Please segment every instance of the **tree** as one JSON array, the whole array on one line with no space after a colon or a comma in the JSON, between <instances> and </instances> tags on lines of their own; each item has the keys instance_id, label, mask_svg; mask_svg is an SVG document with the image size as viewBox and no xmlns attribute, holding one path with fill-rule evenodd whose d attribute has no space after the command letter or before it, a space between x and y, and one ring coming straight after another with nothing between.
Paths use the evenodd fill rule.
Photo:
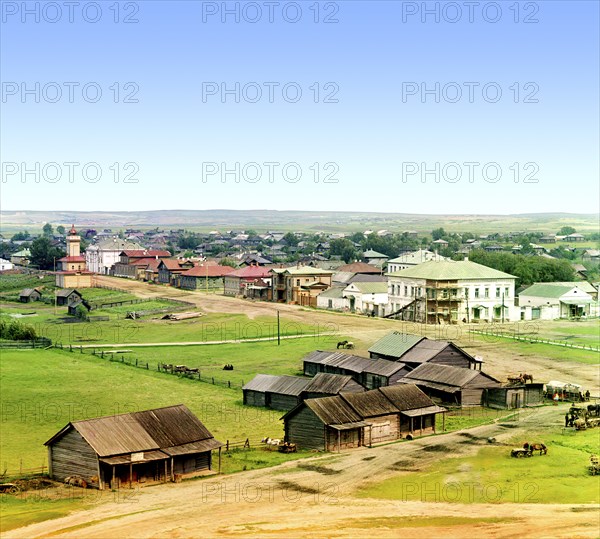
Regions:
<instances>
[{"instance_id":1,"label":"tree","mask_svg":"<svg viewBox=\"0 0 600 539\"><path fill-rule=\"evenodd\" d=\"M298 245L299 241L295 234L291 233L293 232L289 232L284 235L283 240L286 244L288 246L296 247Z\"/></svg>"},{"instance_id":2,"label":"tree","mask_svg":"<svg viewBox=\"0 0 600 539\"><path fill-rule=\"evenodd\" d=\"M58 225L56 228L57 233L61 235L65 235L65 229L63 225Z\"/></svg>"},{"instance_id":3,"label":"tree","mask_svg":"<svg viewBox=\"0 0 600 539\"><path fill-rule=\"evenodd\" d=\"M220 265L224 266L228 266L233 268L237 268L237 264L236 263L233 259L227 257L220 260Z\"/></svg>"},{"instance_id":4,"label":"tree","mask_svg":"<svg viewBox=\"0 0 600 539\"><path fill-rule=\"evenodd\" d=\"M561 235L567 236L576 232L576 229L570 226L564 226L559 230L558 234Z\"/></svg>"},{"instance_id":5,"label":"tree","mask_svg":"<svg viewBox=\"0 0 600 539\"><path fill-rule=\"evenodd\" d=\"M41 236L43 237L36 238L32 243L30 248L31 256L31 265L36 266L40 269L54 269L54 262L59 259L65 256L65 252L61 249L52 245L50 241L47 237Z\"/></svg>"},{"instance_id":6,"label":"tree","mask_svg":"<svg viewBox=\"0 0 600 539\"><path fill-rule=\"evenodd\" d=\"M17 233L12 236L11 240L14 241L24 241L28 240L30 234L26 231L22 231Z\"/></svg>"},{"instance_id":7,"label":"tree","mask_svg":"<svg viewBox=\"0 0 600 539\"><path fill-rule=\"evenodd\" d=\"M47 237L49 237L53 236L53 227L50 223L46 223L43 227L43 235Z\"/></svg>"},{"instance_id":8,"label":"tree","mask_svg":"<svg viewBox=\"0 0 600 539\"><path fill-rule=\"evenodd\" d=\"M431 234L434 241L440 239L447 235L446 234L445 230L441 227L433 230Z\"/></svg>"}]
</instances>

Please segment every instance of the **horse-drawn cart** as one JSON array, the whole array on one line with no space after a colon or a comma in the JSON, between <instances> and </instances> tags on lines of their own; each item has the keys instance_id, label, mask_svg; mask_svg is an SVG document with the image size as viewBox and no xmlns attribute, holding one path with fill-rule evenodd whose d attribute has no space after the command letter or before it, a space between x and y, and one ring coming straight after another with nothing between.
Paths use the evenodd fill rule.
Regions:
<instances>
[{"instance_id":1,"label":"horse-drawn cart","mask_svg":"<svg viewBox=\"0 0 600 539\"><path fill-rule=\"evenodd\" d=\"M534 452L530 449L520 448L513 448L511 451L511 457L516 458L532 457Z\"/></svg>"},{"instance_id":2,"label":"horse-drawn cart","mask_svg":"<svg viewBox=\"0 0 600 539\"><path fill-rule=\"evenodd\" d=\"M20 490L20 489L18 485L14 483L4 483L0 484L0 493L17 494Z\"/></svg>"}]
</instances>

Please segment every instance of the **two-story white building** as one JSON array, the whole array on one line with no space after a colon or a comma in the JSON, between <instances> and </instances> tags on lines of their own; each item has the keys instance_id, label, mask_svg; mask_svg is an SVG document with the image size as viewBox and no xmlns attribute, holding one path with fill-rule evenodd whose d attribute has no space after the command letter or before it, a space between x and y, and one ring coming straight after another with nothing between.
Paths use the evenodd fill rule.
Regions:
<instances>
[{"instance_id":1,"label":"two-story white building","mask_svg":"<svg viewBox=\"0 0 600 539\"><path fill-rule=\"evenodd\" d=\"M396 313L396 317L423 323L453 323L506 322L520 319L520 314L514 306L516 277L511 275L468 260L460 261L445 260L441 261L432 260L400 271L388 273L388 314Z\"/></svg>"},{"instance_id":2,"label":"two-story white building","mask_svg":"<svg viewBox=\"0 0 600 539\"><path fill-rule=\"evenodd\" d=\"M343 296L349 300L349 311L354 312L368 314L375 316L384 316L388 303L388 288L386 282L362 282L358 281L350 284L343 290Z\"/></svg>"},{"instance_id":3,"label":"two-story white building","mask_svg":"<svg viewBox=\"0 0 600 539\"><path fill-rule=\"evenodd\" d=\"M101 240L97 243L88 246L85 251L86 263L87 269L92 272L105 275L109 274L113 265L119 261L120 253L126 250L141 250L144 248L137 243L117 238L109 238Z\"/></svg>"}]
</instances>

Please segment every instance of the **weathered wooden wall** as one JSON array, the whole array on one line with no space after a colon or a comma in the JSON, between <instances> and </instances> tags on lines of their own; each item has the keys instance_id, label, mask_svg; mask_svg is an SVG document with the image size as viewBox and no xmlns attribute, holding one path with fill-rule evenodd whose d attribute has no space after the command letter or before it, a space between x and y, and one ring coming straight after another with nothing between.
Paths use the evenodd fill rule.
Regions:
<instances>
[{"instance_id":1,"label":"weathered wooden wall","mask_svg":"<svg viewBox=\"0 0 600 539\"><path fill-rule=\"evenodd\" d=\"M320 419L306 405L302 409L285 420L285 437L286 441L297 444L300 449L325 449L324 432L324 426Z\"/></svg>"},{"instance_id":2,"label":"weathered wooden wall","mask_svg":"<svg viewBox=\"0 0 600 539\"><path fill-rule=\"evenodd\" d=\"M52 474L53 479L61 481L70 476L79 476L93 486L99 486L98 477L98 460L95 452L75 429L71 428L66 434L52 444L50 453Z\"/></svg>"}]
</instances>

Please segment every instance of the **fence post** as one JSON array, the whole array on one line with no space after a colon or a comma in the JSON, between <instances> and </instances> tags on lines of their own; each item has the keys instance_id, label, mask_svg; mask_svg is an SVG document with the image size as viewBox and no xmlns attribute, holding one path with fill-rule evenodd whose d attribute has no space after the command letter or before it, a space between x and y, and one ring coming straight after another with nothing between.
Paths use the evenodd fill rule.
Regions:
<instances>
[{"instance_id":1,"label":"fence post","mask_svg":"<svg viewBox=\"0 0 600 539\"><path fill-rule=\"evenodd\" d=\"M147 361L146 364L146 369L149 370L149 365Z\"/></svg>"},{"instance_id":2,"label":"fence post","mask_svg":"<svg viewBox=\"0 0 600 539\"><path fill-rule=\"evenodd\" d=\"M138 365L138 358L136 358L135 362L136 360L136 368Z\"/></svg>"},{"instance_id":3,"label":"fence post","mask_svg":"<svg viewBox=\"0 0 600 539\"><path fill-rule=\"evenodd\" d=\"M229 451L229 440L227 440L226 443L226 451Z\"/></svg>"},{"instance_id":4,"label":"fence post","mask_svg":"<svg viewBox=\"0 0 600 539\"><path fill-rule=\"evenodd\" d=\"M69 351L72 352L73 352L72 345L73 344L69 344Z\"/></svg>"},{"instance_id":5,"label":"fence post","mask_svg":"<svg viewBox=\"0 0 600 539\"><path fill-rule=\"evenodd\" d=\"M228 387L231 388L231 383L228 379Z\"/></svg>"},{"instance_id":6,"label":"fence post","mask_svg":"<svg viewBox=\"0 0 600 539\"><path fill-rule=\"evenodd\" d=\"M214 385L215 384L215 380L213 376L212 378L212 384Z\"/></svg>"},{"instance_id":7,"label":"fence post","mask_svg":"<svg viewBox=\"0 0 600 539\"><path fill-rule=\"evenodd\" d=\"M83 349L81 344L80 347L80 353L83 354Z\"/></svg>"}]
</instances>

